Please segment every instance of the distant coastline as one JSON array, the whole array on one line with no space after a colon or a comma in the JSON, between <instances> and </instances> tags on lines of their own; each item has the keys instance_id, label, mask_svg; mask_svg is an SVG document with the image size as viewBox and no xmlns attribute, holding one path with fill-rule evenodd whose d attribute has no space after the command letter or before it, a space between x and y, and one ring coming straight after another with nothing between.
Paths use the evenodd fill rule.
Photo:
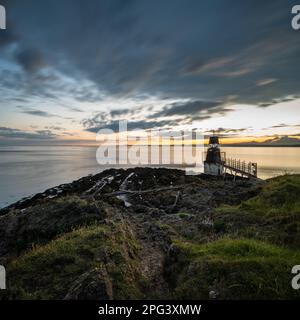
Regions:
<instances>
[{"instance_id":1,"label":"distant coastline","mask_svg":"<svg viewBox=\"0 0 300 320\"><path fill-rule=\"evenodd\" d=\"M223 147L300 147L300 144L292 145L282 145L284 144L276 145L264 144L258 143L260 144L222 144ZM207 146L206 144L205 146Z\"/></svg>"},{"instance_id":2,"label":"distant coastline","mask_svg":"<svg viewBox=\"0 0 300 320\"><path fill-rule=\"evenodd\" d=\"M48 146L55 147L98 147L102 144L39 144L29 145L25 144L3 145L0 144L0 147L31 147L29 146L38 147L46 147ZM300 144L287 145L285 144L273 144L275 145L259 143L255 144L245 144L247 143L241 144L237 143L231 144L221 143L222 147L277 147L296 147L296 148L300 147ZM11 152L8 150L0 150L0 152L4 151L5 152ZM142 144L139 146L148 146L150 145ZM173 144L169 146L179 146ZM209 146L207 145L209 144L204 144L205 147ZM22 149L22 152L31 152L29 151L23 151ZM151 145L154 146L159 146L157 145ZM18 152L16 151L10 151L13 152ZM131 145L126 145L129 146L133 146Z\"/></svg>"}]
</instances>

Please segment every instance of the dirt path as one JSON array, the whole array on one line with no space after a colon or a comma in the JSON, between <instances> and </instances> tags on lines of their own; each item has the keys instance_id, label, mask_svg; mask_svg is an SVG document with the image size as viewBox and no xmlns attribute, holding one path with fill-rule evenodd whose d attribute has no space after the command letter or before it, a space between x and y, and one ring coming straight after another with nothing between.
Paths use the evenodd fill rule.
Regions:
<instances>
[{"instance_id":1,"label":"dirt path","mask_svg":"<svg viewBox=\"0 0 300 320\"><path fill-rule=\"evenodd\" d=\"M141 259L141 271L151 287L146 291L152 295L144 297L147 299L165 299L170 297L169 287L163 276L164 261L166 254L166 248L167 244L161 230L152 222L147 221L146 223L141 217L134 215L136 216L131 216L130 223L140 244L142 247L140 255Z\"/></svg>"}]
</instances>

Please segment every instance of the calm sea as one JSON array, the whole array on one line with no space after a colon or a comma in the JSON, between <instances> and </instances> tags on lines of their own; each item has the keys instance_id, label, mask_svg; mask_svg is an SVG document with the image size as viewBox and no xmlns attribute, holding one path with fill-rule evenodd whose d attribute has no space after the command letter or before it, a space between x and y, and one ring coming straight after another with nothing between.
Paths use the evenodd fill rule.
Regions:
<instances>
[{"instance_id":1,"label":"calm sea","mask_svg":"<svg viewBox=\"0 0 300 320\"><path fill-rule=\"evenodd\" d=\"M99 166L96 160L96 147L66 146L25 146L23 147L0 147L0 207L3 207L24 197L32 195L59 184L67 183L86 175L90 174L94 174L109 168L106 166ZM243 160L250 161L258 163L258 176L264 179L279 175L286 173L300 173L300 148L281 147L223 147L221 150L226 152L227 157L237 158Z\"/></svg>"}]
</instances>

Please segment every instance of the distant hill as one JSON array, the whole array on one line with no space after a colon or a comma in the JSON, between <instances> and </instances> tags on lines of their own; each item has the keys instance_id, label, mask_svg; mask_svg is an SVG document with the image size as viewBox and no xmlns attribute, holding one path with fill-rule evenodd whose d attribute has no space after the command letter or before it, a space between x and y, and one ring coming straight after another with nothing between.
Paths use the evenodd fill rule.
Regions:
<instances>
[{"instance_id":1,"label":"distant hill","mask_svg":"<svg viewBox=\"0 0 300 320\"><path fill-rule=\"evenodd\" d=\"M272 139L269 139L263 142L257 142L255 141L243 143L229 144L225 144L228 146L278 146L282 147L289 146L296 147L300 147L300 139L287 136L282 136L284 137L276 137Z\"/></svg>"}]
</instances>

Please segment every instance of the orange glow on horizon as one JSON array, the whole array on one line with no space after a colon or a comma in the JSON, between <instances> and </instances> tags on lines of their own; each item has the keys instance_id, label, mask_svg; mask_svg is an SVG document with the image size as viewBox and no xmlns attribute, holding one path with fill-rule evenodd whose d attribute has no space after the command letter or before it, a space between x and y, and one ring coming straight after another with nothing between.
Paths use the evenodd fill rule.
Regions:
<instances>
[{"instance_id":1,"label":"orange glow on horizon","mask_svg":"<svg viewBox=\"0 0 300 320\"><path fill-rule=\"evenodd\" d=\"M101 144L101 141L96 141L96 133L84 132L72 132L71 136L64 135L66 136L60 136L59 139L61 141L67 140L73 143L77 141L81 144L92 145L97 145ZM254 137L256 136L246 137L239 136L235 137L220 137L220 145L235 144L239 144L253 142L261 143L266 141L272 139L276 138L278 136L266 136ZM144 137L140 141L132 140L128 140L128 145L140 144L141 145L151 145L151 140ZM157 143L158 142L157 138L153 144L153 145L164 144L171 144L177 145L182 143L181 140L177 141L172 139L170 143L168 139L164 139ZM111 141L106 141L112 143L110 144L118 143L118 136L117 134L111 137ZM189 144L196 144L200 141L189 140L185 140L184 144L188 145ZM208 144L208 139L205 139L203 143ZM294 136L292 137L300 139L300 136ZM124 141L120 144L124 144ZM199 142L202 143L203 141Z\"/></svg>"}]
</instances>

